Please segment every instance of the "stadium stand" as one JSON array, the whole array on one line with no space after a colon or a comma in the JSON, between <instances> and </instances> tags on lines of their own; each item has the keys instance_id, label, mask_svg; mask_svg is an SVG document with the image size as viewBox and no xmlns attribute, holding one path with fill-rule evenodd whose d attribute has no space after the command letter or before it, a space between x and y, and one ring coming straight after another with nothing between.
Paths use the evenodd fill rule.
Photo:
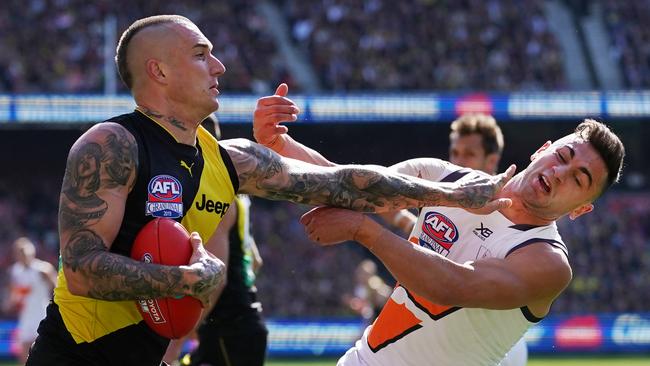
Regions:
<instances>
[{"instance_id":1,"label":"stadium stand","mask_svg":"<svg viewBox=\"0 0 650 366\"><path fill-rule=\"evenodd\" d=\"M605 57L614 57L618 62L627 88L640 88L650 86L650 49L647 45L650 41L650 29L646 26L650 20L650 4L646 1L629 1L601 0L606 27L611 37L611 51Z\"/></svg>"},{"instance_id":2,"label":"stadium stand","mask_svg":"<svg viewBox=\"0 0 650 366\"><path fill-rule=\"evenodd\" d=\"M566 88L561 51L548 26L540 0L521 2L508 0L441 2L412 0L399 2L397 7L384 0L360 1L308 1L287 0L278 2L297 46L308 51L313 70L326 90L496 90L557 90ZM0 14L0 32L7 35L0 42L3 53L0 57L0 92L25 93L94 93L102 91L104 79L103 68L104 21L114 15L117 24L115 32L122 30L133 19L150 14L179 13L193 19L215 46L214 52L226 66L227 71L222 80L222 89L260 94L271 91L271 86L280 81L290 81L291 77L263 18L252 0L216 2L195 0L179 3L159 1L104 1L99 3L74 0L57 2L29 0L25 2L7 2L8 9ZM39 24L39 27L25 27L24 24Z\"/></svg>"},{"instance_id":3,"label":"stadium stand","mask_svg":"<svg viewBox=\"0 0 650 366\"><path fill-rule=\"evenodd\" d=\"M257 14L252 0L238 1L206 1L194 0L181 2L155 1L112 1L90 2L77 0L61 1L26 0L5 2L0 17L0 33L4 35L0 41L0 92L21 93L95 93L103 91L103 67L104 21L112 15L116 18L115 37L135 19L148 15L174 13L181 14L193 19L215 46L214 51L229 70L222 80L224 88L232 91L264 93L270 91L270 86L283 79L285 72L281 65L274 61L275 47L266 30L265 20ZM124 87L119 82L120 91L125 92ZM108 48L114 53L115 44Z\"/></svg>"},{"instance_id":4,"label":"stadium stand","mask_svg":"<svg viewBox=\"0 0 650 366\"><path fill-rule=\"evenodd\" d=\"M566 88L562 65L562 54L554 37L549 30L540 1L516 1L506 0L445 2L410 0L396 3L382 0L362 1L312 1L286 0L283 5L290 21L294 40L310 52L312 65L328 90L389 90L410 89L459 90L555 90Z\"/></svg>"}]
</instances>

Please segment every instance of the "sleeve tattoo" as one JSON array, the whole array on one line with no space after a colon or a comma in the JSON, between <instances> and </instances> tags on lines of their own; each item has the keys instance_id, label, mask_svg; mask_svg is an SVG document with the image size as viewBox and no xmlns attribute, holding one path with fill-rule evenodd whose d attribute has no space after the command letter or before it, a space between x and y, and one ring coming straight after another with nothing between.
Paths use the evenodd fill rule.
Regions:
<instances>
[{"instance_id":1,"label":"sleeve tattoo","mask_svg":"<svg viewBox=\"0 0 650 366\"><path fill-rule=\"evenodd\" d=\"M240 180L247 186L254 185L255 194L269 199L284 200L314 205L326 205L368 212L395 210L407 207L441 204L453 198L452 186L441 184L434 186L423 181L416 182L414 178L396 173L386 168L377 166L344 165L335 167L324 167L307 164L290 159L284 159L274 152L257 144L251 143L237 143L230 146L231 156L238 172Z\"/></svg>"},{"instance_id":2,"label":"sleeve tattoo","mask_svg":"<svg viewBox=\"0 0 650 366\"><path fill-rule=\"evenodd\" d=\"M84 277L89 285L87 295L94 298L113 301L160 296L173 296L182 295L178 286L182 273L178 267L166 267L140 263L121 255L110 253L96 226L101 220L106 220L112 204L98 195L101 190L121 190L128 192L132 187L133 177L137 169L137 147L134 138L121 127L113 125L97 126L93 136L99 137L92 139L82 139L71 149L68 159L60 197L59 222L61 237L68 239L62 245L61 253L63 265ZM111 222L108 226L119 226L120 222L115 223Z\"/></svg>"}]
</instances>

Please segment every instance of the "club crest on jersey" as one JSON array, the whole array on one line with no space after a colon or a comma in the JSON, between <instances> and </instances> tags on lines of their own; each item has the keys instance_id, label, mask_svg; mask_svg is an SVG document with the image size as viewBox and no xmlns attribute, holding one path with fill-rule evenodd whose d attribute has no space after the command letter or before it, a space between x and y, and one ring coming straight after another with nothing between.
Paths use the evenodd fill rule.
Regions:
<instances>
[{"instance_id":1,"label":"club crest on jersey","mask_svg":"<svg viewBox=\"0 0 650 366\"><path fill-rule=\"evenodd\" d=\"M146 215L157 217L177 218L182 216L183 212L182 191L182 186L179 180L172 176L168 175L157 175L151 179L147 187L148 193L148 199L146 203Z\"/></svg>"},{"instance_id":2,"label":"club crest on jersey","mask_svg":"<svg viewBox=\"0 0 650 366\"><path fill-rule=\"evenodd\" d=\"M446 216L437 212L427 212L422 225L422 230L418 241L421 246L428 248L446 256L454 243L458 240L459 234L456 225Z\"/></svg>"}]
</instances>

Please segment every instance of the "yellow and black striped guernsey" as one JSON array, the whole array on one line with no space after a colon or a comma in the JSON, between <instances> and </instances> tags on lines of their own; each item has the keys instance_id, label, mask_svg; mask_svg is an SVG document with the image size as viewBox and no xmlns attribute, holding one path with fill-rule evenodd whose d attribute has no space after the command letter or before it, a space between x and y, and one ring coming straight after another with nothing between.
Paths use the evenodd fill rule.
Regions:
<instances>
[{"instance_id":1,"label":"yellow and black striped guernsey","mask_svg":"<svg viewBox=\"0 0 650 366\"><path fill-rule=\"evenodd\" d=\"M111 252L129 256L133 241L140 228L155 217L169 217L181 223L190 232L197 231L205 242L210 238L225 213L230 206L238 189L238 179L231 160L225 151L218 144L217 140L203 128L199 127L196 147L179 143L163 126L136 110L132 113L118 116L110 120L124 126L136 139L138 150L138 171L136 183L127 199L124 218L116 238L111 247ZM142 320L134 301L104 301L72 295L68 290L64 275L59 273L54 299L66 329L77 344L85 342L90 343L110 334L119 333ZM132 329L127 337L121 341L140 343L142 339L134 339Z\"/></svg>"}]
</instances>

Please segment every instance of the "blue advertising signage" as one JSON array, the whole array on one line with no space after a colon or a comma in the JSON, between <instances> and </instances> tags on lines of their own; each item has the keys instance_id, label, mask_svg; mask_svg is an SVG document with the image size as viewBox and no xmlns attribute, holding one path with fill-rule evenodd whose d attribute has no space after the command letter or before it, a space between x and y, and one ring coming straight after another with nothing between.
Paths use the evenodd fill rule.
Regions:
<instances>
[{"instance_id":1,"label":"blue advertising signage","mask_svg":"<svg viewBox=\"0 0 650 366\"><path fill-rule=\"evenodd\" d=\"M597 353L650 353L650 313L621 313L611 314L555 315L546 318L528 330L525 337L530 354L560 353L565 352L586 354ZM359 319L347 319L316 318L312 319L271 319L266 322L269 330L268 353L270 357L301 357L322 356L337 357L345 353L361 336L365 324ZM16 321L1 321L0 326L0 358L9 358L17 348L13 340ZM183 350L189 351L196 343L188 342Z\"/></svg>"},{"instance_id":2,"label":"blue advertising signage","mask_svg":"<svg viewBox=\"0 0 650 366\"><path fill-rule=\"evenodd\" d=\"M502 93L440 93L428 92L324 94L316 95L290 95L291 99L301 108L300 120L313 123L432 122L448 121L466 113L481 113L492 114L500 121L510 121L596 118L615 119L650 118L650 90L634 91L604 92L597 91L575 92L517 92L508 94ZM135 104L130 95L59 95L53 94L31 95L18 95L0 94L0 123L38 122L43 123L78 123L99 122L112 116L133 111ZM258 95L229 95L225 93L220 98L220 108L217 115L222 123L251 123Z\"/></svg>"}]
</instances>

